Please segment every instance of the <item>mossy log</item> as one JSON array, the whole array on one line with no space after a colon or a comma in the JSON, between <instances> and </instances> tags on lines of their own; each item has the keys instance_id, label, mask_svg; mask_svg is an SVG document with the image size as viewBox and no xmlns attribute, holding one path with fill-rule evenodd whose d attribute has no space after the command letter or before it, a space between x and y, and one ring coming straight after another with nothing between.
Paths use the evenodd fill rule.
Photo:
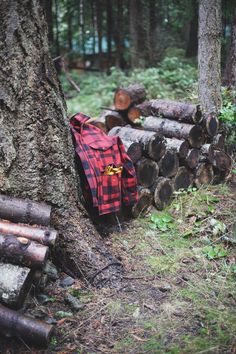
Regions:
<instances>
[{"instance_id":1,"label":"mossy log","mask_svg":"<svg viewBox=\"0 0 236 354\"><path fill-rule=\"evenodd\" d=\"M145 119L143 126L145 130L154 131L169 138L176 138L181 140L183 139L188 140L190 146L197 148L201 147L204 142L204 136L203 131L201 126L197 125L192 125L178 122L163 118L153 117L155 116L150 116Z\"/></svg>"},{"instance_id":2,"label":"mossy log","mask_svg":"<svg viewBox=\"0 0 236 354\"><path fill-rule=\"evenodd\" d=\"M154 161L150 159L146 158L142 158L142 159L138 161L135 167L136 167L136 171L138 184L144 187L149 187L153 184L157 177L159 173L159 169L158 164Z\"/></svg>"},{"instance_id":3,"label":"mossy log","mask_svg":"<svg viewBox=\"0 0 236 354\"><path fill-rule=\"evenodd\" d=\"M156 161L159 161L161 157L165 154L166 150L165 139L157 133L143 130L141 129L135 129L129 126L124 126L126 127L114 127L109 133L109 135L113 135L111 136L117 135L120 137L122 141L125 140L141 143L143 148L144 153L151 158Z\"/></svg>"},{"instance_id":4,"label":"mossy log","mask_svg":"<svg viewBox=\"0 0 236 354\"><path fill-rule=\"evenodd\" d=\"M32 284L33 278L33 271L28 268L19 266L5 263L0 263L0 302L11 308L17 309L21 308L30 290ZM1 315L0 320L1 322Z\"/></svg>"},{"instance_id":5,"label":"mossy log","mask_svg":"<svg viewBox=\"0 0 236 354\"><path fill-rule=\"evenodd\" d=\"M127 110L131 105L139 103L145 100L146 96L146 92L144 86L139 84L134 84L130 85L126 88L118 88L115 93L114 98L114 105L117 110Z\"/></svg>"}]
</instances>

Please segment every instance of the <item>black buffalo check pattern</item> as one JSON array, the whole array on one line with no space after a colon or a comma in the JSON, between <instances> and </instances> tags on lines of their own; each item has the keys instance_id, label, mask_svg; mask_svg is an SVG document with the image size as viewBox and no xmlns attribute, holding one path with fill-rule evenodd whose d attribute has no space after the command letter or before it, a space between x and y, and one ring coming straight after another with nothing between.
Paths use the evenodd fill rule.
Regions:
<instances>
[{"instance_id":1,"label":"black buffalo check pattern","mask_svg":"<svg viewBox=\"0 0 236 354\"><path fill-rule=\"evenodd\" d=\"M126 152L124 146L119 137L114 136L112 137L108 136L98 128L85 122L90 118L82 113L78 113L71 118L70 125L75 144L75 150L80 160L86 177L87 183L82 188L85 196L88 195L88 188L90 192L93 206L98 208L99 215L111 213L119 211L122 203L125 205L132 205L136 203L138 198L137 189L137 182L135 170L132 162ZM122 172L111 174L106 173L108 165L116 168L122 167Z\"/></svg>"}]
</instances>

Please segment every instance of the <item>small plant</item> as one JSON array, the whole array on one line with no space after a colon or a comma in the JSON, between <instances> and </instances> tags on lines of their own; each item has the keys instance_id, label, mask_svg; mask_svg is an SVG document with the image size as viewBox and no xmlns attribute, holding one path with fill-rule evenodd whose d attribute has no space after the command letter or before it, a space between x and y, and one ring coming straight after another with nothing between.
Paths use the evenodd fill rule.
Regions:
<instances>
[{"instance_id":1,"label":"small plant","mask_svg":"<svg viewBox=\"0 0 236 354\"><path fill-rule=\"evenodd\" d=\"M159 213L161 214L154 213L156 214L152 214L150 219L152 223L151 226L151 228L158 229L161 231L166 231L175 227L175 225L173 221L173 217L170 214L166 213Z\"/></svg>"},{"instance_id":2,"label":"small plant","mask_svg":"<svg viewBox=\"0 0 236 354\"><path fill-rule=\"evenodd\" d=\"M227 256L227 252L222 246L218 245L214 246L207 246L203 248L203 254L210 260L212 260L222 258Z\"/></svg>"}]
</instances>

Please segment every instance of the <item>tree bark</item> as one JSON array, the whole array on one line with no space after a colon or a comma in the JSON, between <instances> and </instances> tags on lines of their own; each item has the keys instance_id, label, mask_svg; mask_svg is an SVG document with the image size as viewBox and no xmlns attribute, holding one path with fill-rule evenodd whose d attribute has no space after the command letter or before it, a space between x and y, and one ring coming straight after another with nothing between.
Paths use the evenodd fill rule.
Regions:
<instances>
[{"instance_id":1,"label":"tree bark","mask_svg":"<svg viewBox=\"0 0 236 354\"><path fill-rule=\"evenodd\" d=\"M154 100L147 101L142 104L138 105L139 110L140 108L141 115L146 116L162 116L166 118L176 120L180 122L191 124L201 123L202 119L202 114L200 106L182 102L176 101L167 100L159 99L152 99Z\"/></svg>"},{"instance_id":2,"label":"tree bark","mask_svg":"<svg viewBox=\"0 0 236 354\"><path fill-rule=\"evenodd\" d=\"M41 7L38 0L15 0L9 4L8 0L3 0L0 5L0 15L1 19L0 38L1 47L0 56L1 69L0 74L0 98L2 107L0 119L0 190L7 194L22 197L27 197L36 201L44 201L53 205L52 224L59 232L59 241L56 247L56 258L63 269L75 276L83 275L87 280L92 279L95 284L107 275L113 280L113 274L119 274L120 268L116 263L112 262L112 256L104 245L101 237L97 234L84 209L78 200L77 191L78 180L75 174L74 159L74 151L61 90L49 52L47 37L47 28ZM97 270L105 268L102 273Z\"/></svg>"},{"instance_id":3,"label":"tree bark","mask_svg":"<svg viewBox=\"0 0 236 354\"><path fill-rule=\"evenodd\" d=\"M165 153L166 152L165 139L154 132L151 132L139 129L134 129L130 127L114 127L109 133L109 135L118 135L121 139L128 140L135 142L141 143L143 147L144 153L151 158L156 161L159 161L160 159Z\"/></svg>"},{"instance_id":4,"label":"tree bark","mask_svg":"<svg viewBox=\"0 0 236 354\"><path fill-rule=\"evenodd\" d=\"M145 130L158 132L156 133L162 134L166 137L172 138L173 137L179 139L185 139L189 141L190 146L198 148L203 144L204 140L204 135L201 127L197 125L193 125L182 123L176 122L171 120L150 116L145 119L143 126Z\"/></svg>"},{"instance_id":5,"label":"tree bark","mask_svg":"<svg viewBox=\"0 0 236 354\"><path fill-rule=\"evenodd\" d=\"M199 82L199 97L200 103L204 111L218 113L221 106L221 48L222 17L221 10L221 0L199 0L199 11L198 56Z\"/></svg>"},{"instance_id":6,"label":"tree bark","mask_svg":"<svg viewBox=\"0 0 236 354\"><path fill-rule=\"evenodd\" d=\"M0 263L0 302L11 308L18 309L22 306L30 290L32 284L33 276L33 272L28 268L10 264L4 263Z\"/></svg>"}]
</instances>

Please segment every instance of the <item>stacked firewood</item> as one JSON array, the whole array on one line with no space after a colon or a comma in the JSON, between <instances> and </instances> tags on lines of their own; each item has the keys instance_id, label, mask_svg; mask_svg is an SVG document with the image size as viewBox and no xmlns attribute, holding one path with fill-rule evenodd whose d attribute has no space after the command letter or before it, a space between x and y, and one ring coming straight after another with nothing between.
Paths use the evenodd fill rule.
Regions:
<instances>
[{"instance_id":1,"label":"stacked firewood","mask_svg":"<svg viewBox=\"0 0 236 354\"><path fill-rule=\"evenodd\" d=\"M48 345L53 328L52 326L43 322L27 317L15 310L21 309L32 286L38 282L43 273L43 269L48 258L49 252L49 248L54 245L57 237L57 231L53 229L49 228L51 207L44 203L39 203L17 198L8 197L0 194L0 334L9 337L17 337L26 342L44 346Z\"/></svg>"},{"instance_id":2,"label":"stacked firewood","mask_svg":"<svg viewBox=\"0 0 236 354\"><path fill-rule=\"evenodd\" d=\"M157 209L161 210L170 202L173 192L182 189L186 189L193 185L198 187L203 184L218 183L225 179L231 167L231 159L224 151L224 135L218 134L219 122L217 116L211 113L207 114L202 113L200 106L182 102L160 99L146 100L146 93L143 85L135 84L125 88L117 88L114 97L114 105L101 113L97 120L93 123L109 135L116 135L120 137L126 148L129 156L135 164L139 186L139 202L133 209L134 217L145 212L153 202Z\"/></svg>"}]
</instances>

